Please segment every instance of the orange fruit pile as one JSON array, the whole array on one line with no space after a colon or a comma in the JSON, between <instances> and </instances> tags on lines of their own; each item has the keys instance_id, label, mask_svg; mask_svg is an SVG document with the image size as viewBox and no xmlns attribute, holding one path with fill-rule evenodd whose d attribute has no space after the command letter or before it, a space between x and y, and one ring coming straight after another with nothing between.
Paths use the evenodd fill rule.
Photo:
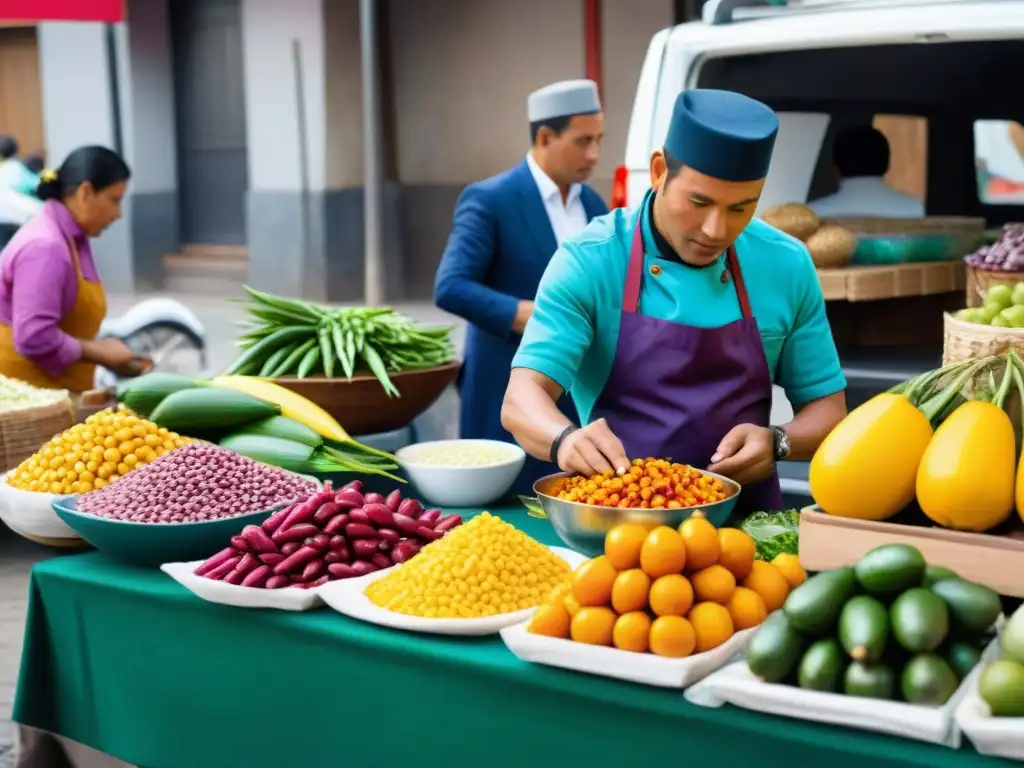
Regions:
<instances>
[{"instance_id":1,"label":"orange fruit pile","mask_svg":"<svg viewBox=\"0 0 1024 768\"><path fill-rule=\"evenodd\" d=\"M777 564L755 560L755 543L746 533L734 528L717 529L698 511L676 529L664 525L650 529L634 524L617 525L606 534L604 554L583 563L574 572L571 583L558 586L535 613L526 629L536 634L672 658L681 658L713 649L729 640L736 632L759 625L769 613L780 608L803 573L798 560L787 560Z\"/></svg>"}]
</instances>

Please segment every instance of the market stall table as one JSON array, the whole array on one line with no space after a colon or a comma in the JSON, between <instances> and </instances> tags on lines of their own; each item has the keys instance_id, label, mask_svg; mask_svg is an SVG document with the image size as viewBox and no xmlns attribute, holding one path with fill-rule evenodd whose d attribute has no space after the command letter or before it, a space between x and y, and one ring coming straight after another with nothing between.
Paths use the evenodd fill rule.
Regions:
<instances>
[{"instance_id":1,"label":"market stall table","mask_svg":"<svg viewBox=\"0 0 1024 768\"><path fill-rule=\"evenodd\" d=\"M965 749L957 751L887 736L772 717L728 707L707 710L686 702L680 692L656 689L520 662L497 637L458 638L405 633L358 622L326 609L301 614L231 608L201 601L160 571L120 565L97 552L54 559L37 565L32 573L24 651L13 716L18 723L64 736L144 768L218 768L305 765L391 766L405 763L460 766L651 765L673 762L744 767L757 763L788 766L967 768L1008 764ZM547 521L529 517L521 506L491 509L545 544L560 544Z\"/></svg>"}]
</instances>

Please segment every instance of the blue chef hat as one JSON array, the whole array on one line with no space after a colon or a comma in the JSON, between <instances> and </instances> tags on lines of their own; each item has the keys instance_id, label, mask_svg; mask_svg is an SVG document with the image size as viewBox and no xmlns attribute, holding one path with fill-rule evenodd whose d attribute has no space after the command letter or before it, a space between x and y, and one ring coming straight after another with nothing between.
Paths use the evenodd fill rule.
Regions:
<instances>
[{"instance_id":1,"label":"blue chef hat","mask_svg":"<svg viewBox=\"0 0 1024 768\"><path fill-rule=\"evenodd\" d=\"M682 92L675 101L664 149L684 165L713 178L738 182L758 180L767 176L779 124L777 114L765 104L741 94L724 90L693 89Z\"/></svg>"}]
</instances>

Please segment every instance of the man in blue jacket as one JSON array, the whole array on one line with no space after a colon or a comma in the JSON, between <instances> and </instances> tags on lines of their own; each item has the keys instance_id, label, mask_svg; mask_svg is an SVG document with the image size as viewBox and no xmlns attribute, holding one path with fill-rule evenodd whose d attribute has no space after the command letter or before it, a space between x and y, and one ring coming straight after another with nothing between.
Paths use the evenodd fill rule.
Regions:
<instances>
[{"instance_id":1,"label":"man in blue jacket","mask_svg":"<svg viewBox=\"0 0 1024 768\"><path fill-rule=\"evenodd\" d=\"M512 361L533 308L533 302L541 276L558 246L579 234L593 218L609 212L599 195L584 183L596 165L603 132L603 118L596 84L588 79L554 83L529 95L528 106L532 147L522 162L502 174L466 187L456 204L452 230L436 276L435 303L442 309L469 321L465 358L459 381L461 399L460 436L515 442L501 424L501 408ZM528 494L535 479L557 470L554 466L530 457L513 490ZM571 398L563 397L559 405L570 420L579 423Z\"/></svg>"}]
</instances>

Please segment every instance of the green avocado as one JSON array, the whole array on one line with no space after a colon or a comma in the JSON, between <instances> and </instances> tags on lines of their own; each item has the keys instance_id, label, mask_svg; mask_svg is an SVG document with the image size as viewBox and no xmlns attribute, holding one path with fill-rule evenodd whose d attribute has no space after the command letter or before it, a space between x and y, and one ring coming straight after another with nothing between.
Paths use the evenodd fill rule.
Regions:
<instances>
[{"instance_id":1,"label":"green avocado","mask_svg":"<svg viewBox=\"0 0 1024 768\"><path fill-rule=\"evenodd\" d=\"M879 600L867 595L861 595L852 598L846 603L840 615L838 635L843 647L850 658L856 661L871 663L879 661L885 651L889 633L889 620L887 608Z\"/></svg>"},{"instance_id":2,"label":"green avocado","mask_svg":"<svg viewBox=\"0 0 1024 768\"><path fill-rule=\"evenodd\" d=\"M847 667L844 679L844 694L851 696L890 700L894 698L896 685L895 675L891 667L883 664L874 664L870 665L854 662Z\"/></svg>"},{"instance_id":3,"label":"green avocado","mask_svg":"<svg viewBox=\"0 0 1024 768\"><path fill-rule=\"evenodd\" d=\"M944 648L943 656L947 661L954 672L961 681L980 663L982 655L981 650L971 643L963 641L955 641Z\"/></svg>"},{"instance_id":4,"label":"green avocado","mask_svg":"<svg viewBox=\"0 0 1024 768\"><path fill-rule=\"evenodd\" d=\"M825 692L838 692L841 688L843 677L848 660L838 642L833 638L823 638L813 643L804 654L800 662L798 672L798 684L800 688Z\"/></svg>"},{"instance_id":5,"label":"green avocado","mask_svg":"<svg viewBox=\"0 0 1024 768\"><path fill-rule=\"evenodd\" d=\"M930 590L944 601L949 610L955 627L970 635L976 636L986 633L994 624L1002 612L1002 603L998 593L987 587L957 578L940 580L931 586Z\"/></svg>"},{"instance_id":6,"label":"green avocado","mask_svg":"<svg viewBox=\"0 0 1024 768\"><path fill-rule=\"evenodd\" d=\"M921 586L925 574L926 564L924 557L916 548L903 544L886 544L871 550L860 559L855 567L857 581L869 593L878 597L886 598L894 596L910 588Z\"/></svg>"},{"instance_id":7,"label":"green avocado","mask_svg":"<svg viewBox=\"0 0 1024 768\"><path fill-rule=\"evenodd\" d=\"M990 707L995 717L1024 717L1024 666L1009 659L994 662L985 669L979 680L979 692L981 697Z\"/></svg>"},{"instance_id":8,"label":"green avocado","mask_svg":"<svg viewBox=\"0 0 1024 768\"><path fill-rule=\"evenodd\" d=\"M748 666L753 674L765 682L779 683L794 671L805 648L805 640L791 625L783 611L776 611L765 620L751 639L747 649L746 659Z\"/></svg>"},{"instance_id":9,"label":"green avocado","mask_svg":"<svg viewBox=\"0 0 1024 768\"><path fill-rule=\"evenodd\" d=\"M923 581L923 586L929 587L938 582L947 579L954 579L959 577L956 573L948 568L941 566L928 565L925 570Z\"/></svg>"},{"instance_id":10,"label":"green avocado","mask_svg":"<svg viewBox=\"0 0 1024 768\"><path fill-rule=\"evenodd\" d=\"M913 653L930 652L938 648L946 638L949 630L949 611L944 601L927 589L918 587L904 592L890 606L890 623L894 637L904 649Z\"/></svg>"},{"instance_id":11,"label":"green avocado","mask_svg":"<svg viewBox=\"0 0 1024 768\"><path fill-rule=\"evenodd\" d=\"M854 570L848 567L819 573L798 586L787 598L783 611L795 630L812 635L823 635L834 631L840 614L845 603L853 595L856 585Z\"/></svg>"},{"instance_id":12,"label":"green avocado","mask_svg":"<svg viewBox=\"0 0 1024 768\"><path fill-rule=\"evenodd\" d=\"M913 657L904 667L901 677L901 690L904 698L908 703L932 706L941 706L946 703L956 690L959 684L957 677L946 661L931 653L920 653Z\"/></svg>"}]
</instances>

